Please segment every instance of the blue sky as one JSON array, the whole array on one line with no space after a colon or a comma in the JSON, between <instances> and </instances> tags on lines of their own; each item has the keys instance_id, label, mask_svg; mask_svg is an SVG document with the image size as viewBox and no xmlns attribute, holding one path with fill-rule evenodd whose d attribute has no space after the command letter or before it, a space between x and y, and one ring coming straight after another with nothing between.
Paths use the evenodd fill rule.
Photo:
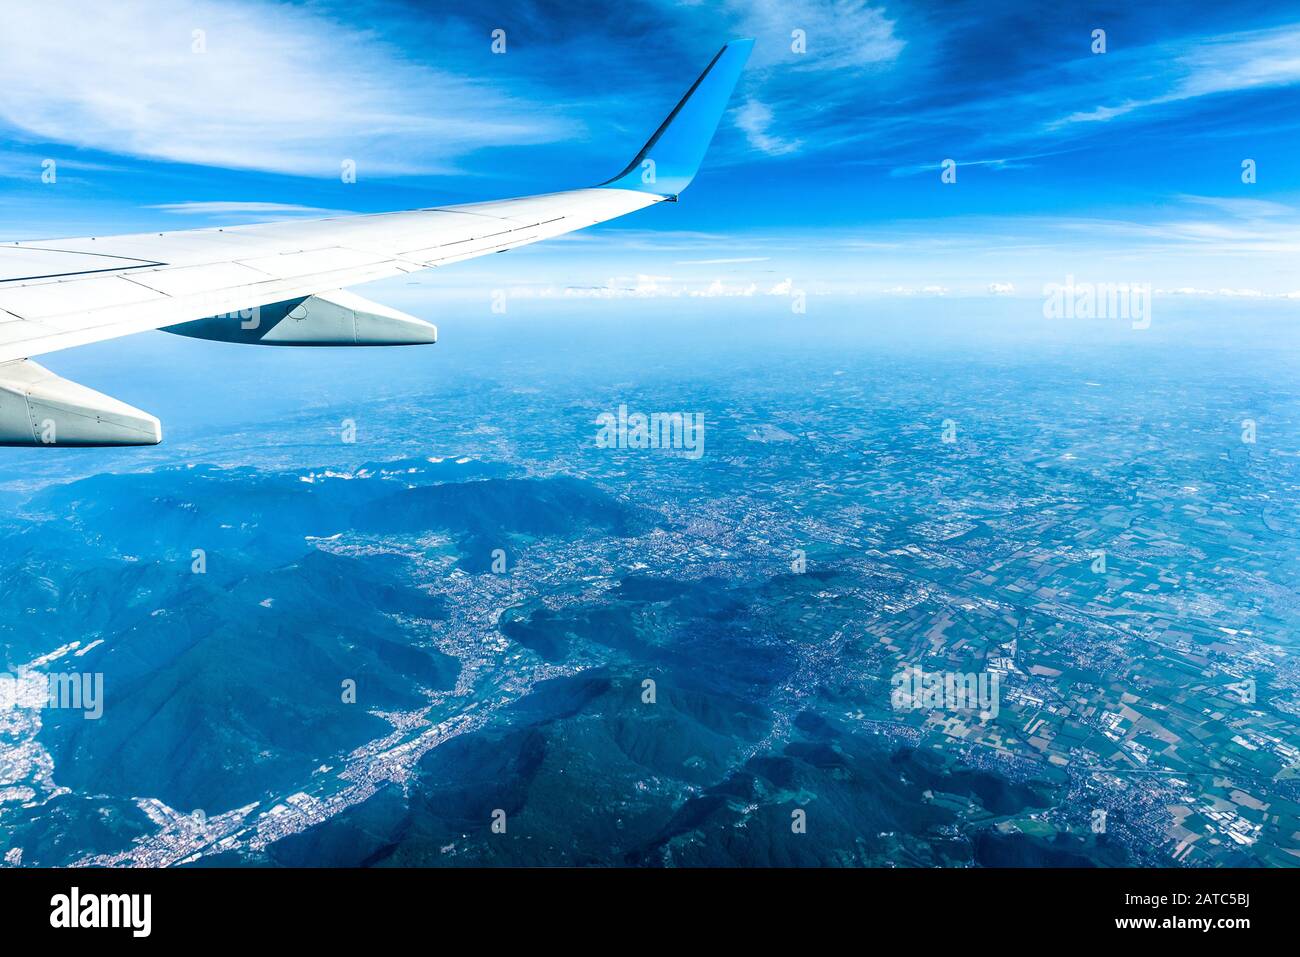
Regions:
<instances>
[{"instance_id":1,"label":"blue sky","mask_svg":"<svg viewBox=\"0 0 1300 957\"><path fill-rule=\"evenodd\" d=\"M1297 135L1300 118L1300 12L1283 4L1048 5L774 0L609 4L510 2L454 3L123 0L96 12L73 0L15 0L0 38L0 239L26 239L254 221L340 210L371 211L495 198L594 184L622 168L723 40L753 35L759 44L702 174L681 202L548 244L442 270L420 281L450 296L504 287L521 297L563 294L596 296L779 295L790 287L855 296L1040 296L1041 286L1065 278L1140 282L1183 295L1250 297L1300 294ZM40 182L44 159L58 162L57 184ZM942 184L938 165L956 160L957 183ZM1258 182L1241 182L1241 161L1256 160ZM340 182L344 159L356 160L358 182ZM492 30L506 31L506 54L491 52ZM1095 29L1106 30L1106 53L1091 52ZM791 49L795 30L806 34L806 53Z\"/></svg>"}]
</instances>

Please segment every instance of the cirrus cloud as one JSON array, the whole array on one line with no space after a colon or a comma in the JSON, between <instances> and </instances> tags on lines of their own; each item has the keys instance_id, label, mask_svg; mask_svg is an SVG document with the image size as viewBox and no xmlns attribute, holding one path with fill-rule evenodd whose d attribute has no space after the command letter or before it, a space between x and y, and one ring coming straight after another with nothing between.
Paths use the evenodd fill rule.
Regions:
<instances>
[{"instance_id":1,"label":"cirrus cloud","mask_svg":"<svg viewBox=\"0 0 1300 957\"><path fill-rule=\"evenodd\" d=\"M450 173L462 155L484 146L554 141L572 133L572 124L477 82L414 61L374 34L336 21L312 8L241 0L124 0L100 7L70 0L13 0L5 5L5 28L0 34L0 123L26 139L171 162L304 175L337 176L345 159L355 161L361 174Z\"/></svg>"}]
</instances>

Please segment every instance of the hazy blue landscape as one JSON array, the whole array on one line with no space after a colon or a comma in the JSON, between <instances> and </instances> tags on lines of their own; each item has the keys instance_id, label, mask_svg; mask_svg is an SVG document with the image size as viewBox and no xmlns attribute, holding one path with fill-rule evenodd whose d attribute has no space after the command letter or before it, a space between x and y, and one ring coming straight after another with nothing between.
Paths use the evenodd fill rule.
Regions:
<instances>
[{"instance_id":1,"label":"hazy blue landscape","mask_svg":"<svg viewBox=\"0 0 1300 957\"><path fill-rule=\"evenodd\" d=\"M157 413L169 431L162 447L130 451L6 450L0 468L0 655L9 674L102 673L103 717L72 708L16 707L0 713L0 845L9 864L444 865L486 864L781 865L1295 865L1300 847L1300 669L1296 665L1300 361L1292 304L1157 298L1149 330L1107 320L1045 320L1037 298L811 299L804 315L780 298L513 304L507 317L458 301L439 317L416 289L383 298L443 324L439 346L391 352L244 349L150 335L133 340L129 367L116 343L65 354L54 369ZM998 714L895 707L890 678L908 665L945 673L998 673ZM705 452L598 447L596 418L618 408L704 414Z\"/></svg>"}]
</instances>

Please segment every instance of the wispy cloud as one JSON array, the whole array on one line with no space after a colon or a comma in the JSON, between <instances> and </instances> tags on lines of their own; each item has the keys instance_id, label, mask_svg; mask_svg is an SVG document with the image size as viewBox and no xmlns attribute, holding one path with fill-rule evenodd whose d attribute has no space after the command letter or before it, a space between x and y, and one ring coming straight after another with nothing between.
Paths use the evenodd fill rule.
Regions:
<instances>
[{"instance_id":1,"label":"wispy cloud","mask_svg":"<svg viewBox=\"0 0 1300 957\"><path fill-rule=\"evenodd\" d=\"M793 281L789 279L776 283L753 281L732 282L717 278L706 281L686 281L667 276L641 274L628 277L612 277L603 283L592 285L561 285L554 283L517 283L503 288L508 299L528 299L576 298L585 299L650 299L754 297L758 296L787 297L792 294Z\"/></svg>"},{"instance_id":2,"label":"wispy cloud","mask_svg":"<svg viewBox=\"0 0 1300 957\"><path fill-rule=\"evenodd\" d=\"M1175 197L1178 201L1211 207L1229 214L1238 219L1267 219L1277 217L1296 216L1297 210L1292 206L1274 201L1234 197L1215 197L1183 194Z\"/></svg>"},{"instance_id":3,"label":"wispy cloud","mask_svg":"<svg viewBox=\"0 0 1300 957\"><path fill-rule=\"evenodd\" d=\"M1027 26L996 7L976 12L958 3L950 16L930 18L925 54L908 45L880 76L857 75L858 109L855 115L841 109L823 110L816 100L804 108L797 91L780 101L765 89L758 93L789 126L805 138L804 150L854 152L861 165L886 166L901 176L932 170L940 158L951 155L960 165L1004 169L1041 165L1039 160L1088 145L1120 123L1132 130L1172 118L1214 115L1229 97L1300 86L1300 25L1293 23L1232 32L1215 29L1201 17L1164 29L1113 29L1109 52L1091 54L1086 31L1058 22ZM1179 132L1183 137L1238 124L1240 117L1219 126L1191 126ZM1005 36L1013 29L1024 32L1019 43L1008 47ZM1007 51L991 70L990 49Z\"/></svg>"},{"instance_id":4,"label":"wispy cloud","mask_svg":"<svg viewBox=\"0 0 1300 957\"><path fill-rule=\"evenodd\" d=\"M1063 153L1063 149L1015 156L980 159L960 159L955 161L960 168L983 167L996 170L1012 170L1029 168L1036 161ZM891 176L911 176L938 172L943 165L939 161L895 168L890 171Z\"/></svg>"},{"instance_id":5,"label":"wispy cloud","mask_svg":"<svg viewBox=\"0 0 1300 957\"><path fill-rule=\"evenodd\" d=\"M748 81L749 97L731 114L734 125L744 133L750 146L769 156L787 156L800 152L808 141L806 136L793 134L794 129L817 135L829 120L836 120L843 104L857 100L865 77L891 67L906 46L881 4L857 0L731 0L722 7L732 20L732 31L757 38ZM816 135L809 146L817 150L826 144Z\"/></svg>"},{"instance_id":6,"label":"wispy cloud","mask_svg":"<svg viewBox=\"0 0 1300 957\"><path fill-rule=\"evenodd\" d=\"M675 265L709 265L734 264L764 262L770 261L770 257L763 256L759 257L739 257L684 260L675 261Z\"/></svg>"},{"instance_id":7,"label":"wispy cloud","mask_svg":"<svg viewBox=\"0 0 1300 957\"><path fill-rule=\"evenodd\" d=\"M1154 84L1165 88L1148 97L1128 98L1116 103L1101 104L1090 110L1074 112L1048 125L1054 129L1071 123L1103 122L1151 107L1181 102L1205 96L1300 84L1300 27L1288 25L1270 30L1249 31L1203 38L1181 52L1152 47L1138 52L1149 62L1167 60L1173 65L1157 75Z\"/></svg>"},{"instance_id":8,"label":"wispy cloud","mask_svg":"<svg viewBox=\"0 0 1300 957\"><path fill-rule=\"evenodd\" d=\"M223 216L300 216L305 215L328 216L347 212L303 205L267 202L211 201L189 201L184 202L149 205L146 208L182 215Z\"/></svg>"},{"instance_id":9,"label":"wispy cloud","mask_svg":"<svg viewBox=\"0 0 1300 957\"><path fill-rule=\"evenodd\" d=\"M5 5L5 26L0 36L0 123L30 139L173 162L338 177L343 161L355 160L360 175L451 171L463 155L482 146L550 141L573 132L564 120L462 75L421 65L365 29L335 21L310 6L229 0L119 0L111 5L87 5L76 0L16 0Z\"/></svg>"},{"instance_id":10,"label":"wispy cloud","mask_svg":"<svg viewBox=\"0 0 1300 957\"><path fill-rule=\"evenodd\" d=\"M735 125L745 133L751 145L769 155L782 155L794 152L801 146L802 141L798 139L789 139L778 135L772 131L774 117L771 108L765 104L751 98L735 114Z\"/></svg>"},{"instance_id":11,"label":"wispy cloud","mask_svg":"<svg viewBox=\"0 0 1300 957\"><path fill-rule=\"evenodd\" d=\"M832 73L876 68L893 63L907 44L896 32L896 21L887 15L884 5L863 0L731 0L725 5L735 18L735 29L758 40L753 63L759 69L774 66L800 71Z\"/></svg>"}]
</instances>

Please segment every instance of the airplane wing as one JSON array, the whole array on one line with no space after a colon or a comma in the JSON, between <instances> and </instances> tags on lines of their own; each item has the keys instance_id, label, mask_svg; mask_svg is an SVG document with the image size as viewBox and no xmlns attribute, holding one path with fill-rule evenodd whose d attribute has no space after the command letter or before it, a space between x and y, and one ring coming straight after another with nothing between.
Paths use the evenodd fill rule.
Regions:
<instances>
[{"instance_id":1,"label":"airplane wing","mask_svg":"<svg viewBox=\"0 0 1300 957\"><path fill-rule=\"evenodd\" d=\"M401 212L218 228L0 245L0 445L143 445L161 442L161 426L155 417L55 375L31 360L33 356L153 329L199 338L267 345L398 345L436 342L435 326L345 291L346 287L501 252L603 222L666 200L673 202L694 177L752 47L752 39L727 43L623 173L597 187L498 201Z\"/></svg>"}]
</instances>

